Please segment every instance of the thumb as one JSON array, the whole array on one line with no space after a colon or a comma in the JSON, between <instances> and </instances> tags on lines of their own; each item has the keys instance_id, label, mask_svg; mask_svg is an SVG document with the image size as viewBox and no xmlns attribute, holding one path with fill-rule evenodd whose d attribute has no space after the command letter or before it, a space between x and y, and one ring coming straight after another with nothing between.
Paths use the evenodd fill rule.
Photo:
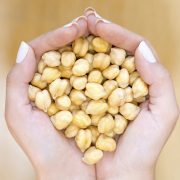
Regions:
<instances>
[{"instance_id":1,"label":"thumb","mask_svg":"<svg viewBox=\"0 0 180 180\"><path fill-rule=\"evenodd\" d=\"M160 64L150 48L145 41L142 41L136 50L135 55L135 60L137 68L140 74L143 79L149 86L149 105L148 109L154 114L161 118L162 119L163 117L163 122L167 120L168 121L172 122L172 118L176 120L179 113L178 112L178 107L176 101L174 90L171 78L167 70Z\"/></svg>"}]
</instances>

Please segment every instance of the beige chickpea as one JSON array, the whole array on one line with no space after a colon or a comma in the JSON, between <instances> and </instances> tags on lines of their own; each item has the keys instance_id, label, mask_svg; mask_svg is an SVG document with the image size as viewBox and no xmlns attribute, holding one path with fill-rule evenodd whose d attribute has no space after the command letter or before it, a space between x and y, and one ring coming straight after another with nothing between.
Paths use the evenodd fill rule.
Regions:
<instances>
[{"instance_id":1,"label":"beige chickpea","mask_svg":"<svg viewBox=\"0 0 180 180\"><path fill-rule=\"evenodd\" d=\"M115 150L116 148L116 143L114 139L110 137L109 137L106 135L103 134L99 136L96 142L96 148L100 149L101 150L111 152Z\"/></svg>"},{"instance_id":2,"label":"beige chickpea","mask_svg":"<svg viewBox=\"0 0 180 180\"><path fill-rule=\"evenodd\" d=\"M101 100L96 100L98 101L92 100L88 103L86 110L86 113L89 114L93 115L97 115L105 113L108 109L108 105L105 101Z\"/></svg>"},{"instance_id":3,"label":"beige chickpea","mask_svg":"<svg viewBox=\"0 0 180 180\"><path fill-rule=\"evenodd\" d=\"M32 85L37 87L41 89L42 89L46 88L47 84L47 83L41 80L41 74L37 73L36 72L31 82Z\"/></svg>"},{"instance_id":4,"label":"beige chickpea","mask_svg":"<svg viewBox=\"0 0 180 180\"><path fill-rule=\"evenodd\" d=\"M65 92L68 86L68 82L64 79L59 79L59 78L55 80L49 85L49 90L51 95L53 99L56 99L57 97L62 96Z\"/></svg>"},{"instance_id":5,"label":"beige chickpea","mask_svg":"<svg viewBox=\"0 0 180 180\"><path fill-rule=\"evenodd\" d=\"M66 95L65 95L58 97L55 101L56 105L59 110L68 110L71 105L71 101L69 97Z\"/></svg>"},{"instance_id":6,"label":"beige chickpea","mask_svg":"<svg viewBox=\"0 0 180 180\"><path fill-rule=\"evenodd\" d=\"M86 87L87 81L87 76L75 77L77 76L71 76L70 81L71 84L74 89L78 90L82 90Z\"/></svg>"},{"instance_id":7,"label":"beige chickpea","mask_svg":"<svg viewBox=\"0 0 180 180\"><path fill-rule=\"evenodd\" d=\"M85 101L87 100L86 95L85 97L84 91L80 91L75 89L73 89L70 94L70 99L73 104L74 102L74 104L79 106L80 105Z\"/></svg>"},{"instance_id":8,"label":"beige chickpea","mask_svg":"<svg viewBox=\"0 0 180 180\"><path fill-rule=\"evenodd\" d=\"M140 111L140 108L134 104L132 103L126 103L122 105L119 110L120 112L124 117L125 118L128 120L134 120L136 118Z\"/></svg>"},{"instance_id":9,"label":"beige chickpea","mask_svg":"<svg viewBox=\"0 0 180 180\"><path fill-rule=\"evenodd\" d=\"M104 82L103 86L106 92L106 95L102 98L107 99L109 95L110 95L112 91L116 89L118 87L118 83L114 80L108 80Z\"/></svg>"},{"instance_id":10,"label":"beige chickpea","mask_svg":"<svg viewBox=\"0 0 180 180\"><path fill-rule=\"evenodd\" d=\"M119 107L117 106L109 106L108 108L108 112L113 115L117 114L119 111Z\"/></svg>"},{"instance_id":11,"label":"beige chickpea","mask_svg":"<svg viewBox=\"0 0 180 180\"><path fill-rule=\"evenodd\" d=\"M97 70L93 70L89 73L88 78L88 82L91 83L97 83L101 84L103 80L103 76L101 72L102 71Z\"/></svg>"},{"instance_id":12,"label":"beige chickpea","mask_svg":"<svg viewBox=\"0 0 180 180\"><path fill-rule=\"evenodd\" d=\"M61 76L61 74L59 70L55 68L47 67L46 67L43 72L41 78L41 80L46 82L49 83L50 83Z\"/></svg>"},{"instance_id":13,"label":"beige chickpea","mask_svg":"<svg viewBox=\"0 0 180 180\"><path fill-rule=\"evenodd\" d=\"M78 59L75 63L72 69L73 75L78 76L83 76L89 72L90 67L89 62L85 59Z\"/></svg>"},{"instance_id":14,"label":"beige chickpea","mask_svg":"<svg viewBox=\"0 0 180 180\"><path fill-rule=\"evenodd\" d=\"M132 88L128 86L129 87L127 87L123 90L125 90L125 102L132 102L133 101L133 97Z\"/></svg>"},{"instance_id":15,"label":"beige chickpea","mask_svg":"<svg viewBox=\"0 0 180 180\"><path fill-rule=\"evenodd\" d=\"M73 124L71 124L66 128L65 132L65 136L68 138L72 138L76 136L79 130L79 128Z\"/></svg>"},{"instance_id":16,"label":"beige chickpea","mask_svg":"<svg viewBox=\"0 0 180 180\"><path fill-rule=\"evenodd\" d=\"M106 93L103 86L101 84L95 83L88 83L87 82L86 87L85 95L94 100L98 100L106 95Z\"/></svg>"},{"instance_id":17,"label":"beige chickpea","mask_svg":"<svg viewBox=\"0 0 180 180\"><path fill-rule=\"evenodd\" d=\"M56 67L60 65L60 60L61 56L59 52L55 51L50 51L45 53L44 53L42 57L42 59L43 59L45 64L50 67Z\"/></svg>"},{"instance_id":18,"label":"beige chickpea","mask_svg":"<svg viewBox=\"0 0 180 180\"><path fill-rule=\"evenodd\" d=\"M95 126L89 126L88 129L90 129L92 136L92 144L94 144L94 146L99 135L99 132L97 127Z\"/></svg>"},{"instance_id":19,"label":"beige chickpea","mask_svg":"<svg viewBox=\"0 0 180 180\"><path fill-rule=\"evenodd\" d=\"M84 158L83 156L82 161L89 165L91 165L95 164L101 160L103 156L103 151L102 151L98 149L93 146L91 147L84 153Z\"/></svg>"},{"instance_id":20,"label":"beige chickpea","mask_svg":"<svg viewBox=\"0 0 180 180\"><path fill-rule=\"evenodd\" d=\"M119 75L117 76L116 81L118 82L118 86L122 88L126 88L129 84L129 74L127 70L127 69L124 68L119 71Z\"/></svg>"},{"instance_id":21,"label":"beige chickpea","mask_svg":"<svg viewBox=\"0 0 180 180\"><path fill-rule=\"evenodd\" d=\"M134 71L134 72L130 74L129 79L129 84L132 86L135 80L139 77L139 73L136 71Z\"/></svg>"},{"instance_id":22,"label":"beige chickpea","mask_svg":"<svg viewBox=\"0 0 180 180\"><path fill-rule=\"evenodd\" d=\"M146 101L146 97L142 96L141 97L135 98L134 97L134 101L138 102L136 103L141 103L145 101Z\"/></svg>"},{"instance_id":23,"label":"beige chickpea","mask_svg":"<svg viewBox=\"0 0 180 180\"><path fill-rule=\"evenodd\" d=\"M88 107L89 100L87 100L81 104L81 109L84 111L86 111L87 105ZM86 98L87 98L87 97L86 96Z\"/></svg>"},{"instance_id":24,"label":"beige chickpea","mask_svg":"<svg viewBox=\"0 0 180 180\"><path fill-rule=\"evenodd\" d=\"M121 88L116 88L116 89L112 91L112 92L108 98L108 104L111 106L120 106L124 104L125 102L125 90Z\"/></svg>"},{"instance_id":25,"label":"beige chickpea","mask_svg":"<svg viewBox=\"0 0 180 180\"><path fill-rule=\"evenodd\" d=\"M72 74L72 67L65 67L61 65L60 64L59 69L61 73L61 77L64 78L70 78Z\"/></svg>"},{"instance_id":26,"label":"beige chickpea","mask_svg":"<svg viewBox=\"0 0 180 180\"><path fill-rule=\"evenodd\" d=\"M116 65L112 65L110 66L103 71L102 73L105 78L111 80L117 77L120 71L119 68L120 67Z\"/></svg>"},{"instance_id":27,"label":"beige chickpea","mask_svg":"<svg viewBox=\"0 0 180 180\"><path fill-rule=\"evenodd\" d=\"M63 52L61 58L61 62L64 67L72 67L74 65L76 58L75 54L72 52Z\"/></svg>"},{"instance_id":28,"label":"beige chickpea","mask_svg":"<svg viewBox=\"0 0 180 180\"><path fill-rule=\"evenodd\" d=\"M99 37L95 37L92 41L92 45L94 50L97 52L101 53L105 53L109 51L111 47L111 45L106 41Z\"/></svg>"},{"instance_id":29,"label":"beige chickpea","mask_svg":"<svg viewBox=\"0 0 180 180\"><path fill-rule=\"evenodd\" d=\"M102 114L94 115L91 116L91 124L94 126L98 126L98 124L100 120L104 115L105 117L105 113Z\"/></svg>"},{"instance_id":30,"label":"beige chickpea","mask_svg":"<svg viewBox=\"0 0 180 180\"><path fill-rule=\"evenodd\" d=\"M118 65L119 66L124 62L126 55L126 51L122 49L118 48L111 48L110 56L111 58L111 63L114 64Z\"/></svg>"},{"instance_id":31,"label":"beige chickpea","mask_svg":"<svg viewBox=\"0 0 180 180\"><path fill-rule=\"evenodd\" d=\"M109 137L114 138L115 134L115 132L113 130L107 133L104 134Z\"/></svg>"},{"instance_id":32,"label":"beige chickpea","mask_svg":"<svg viewBox=\"0 0 180 180\"><path fill-rule=\"evenodd\" d=\"M132 86L132 89L134 98L137 98L145 96L148 94L148 87L146 83L140 78L137 78L134 82Z\"/></svg>"},{"instance_id":33,"label":"beige chickpea","mask_svg":"<svg viewBox=\"0 0 180 180\"><path fill-rule=\"evenodd\" d=\"M47 112L47 111L51 104L51 98L49 92L46 90L42 90L44 91L37 92L35 99L35 104L37 107L45 112Z\"/></svg>"},{"instance_id":34,"label":"beige chickpea","mask_svg":"<svg viewBox=\"0 0 180 180\"><path fill-rule=\"evenodd\" d=\"M107 68L110 64L110 56L106 54L102 53L98 53L94 55L93 66L93 68L96 68L102 71L103 70Z\"/></svg>"},{"instance_id":35,"label":"beige chickpea","mask_svg":"<svg viewBox=\"0 0 180 180\"><path fill-rule=\"evenodd\" d=\"M65 92L66 95L69 95L72 89L72 87L70 83L70 80L68 79L62 79L67 82L67 86Z\"/></svg>"},{"instance_id":36,"label":"beige chickpea","mask_svg":"<svg viewBox=\"0 0 180 180\"><path fill-rule=\"evenodd\" d=\"M79 57L82 57L86 55L84 54L86 54L88 50L89 44L88 40L84 38L79 38L75 40L73 44L73 50L75 54Z\"/></svg>"},{"instance_id":37,"label":"beige chickpea","mask_svg":"<svg viewBox=\"0 0 180 180\"><path fill-rule=\"evenodd\" d=\"M114 128L115 125L113 117L109 114L106 115L100 119L100 120L98 124L98 131L101 133L107 133L111 132Z\"/></svg>"},{"instance_id":38,"label":"beige chickpea","mask_svg":"<svg viewBox=\"0 0 180 180\"><path fill-rule=\"evenodd\" d=\"M29 98L31 101L35 101L36 94L41 91L40 89L34 86L30 85L29 84L28 90L28 94Z\"/></svg>"},{"instance_id":39,"label":"beige chickpea","mask_svg":"<svg viewBox=\"0 0 180 180\"><path fill-rule=\"evenodd\" d=\"M83 152L90 147L92 140L92 135L90 130L88 129L85 130L81 129L80 129L77 134L75 138L76 143L79 149Z\"/></svg>"},{"instance_id":40,"label":"beige chickpea","mask_svg":"<svg viewBox=\"0 0 180 180\"><path fill-rule=\"evenodd\" d=\"M52 103L49 107L47 112L49 116L52 116L58 112L59 110L56 105L55 103Z\"/></svg>"},{"instance_id":41,"label":"beige chickpea","mask_svg":"<svg viewBox=\"0 0 180 180\"><path fill-rule=\"evenodd\" d=\"M89 44L88 51L92 53L94 53L94 50L92 45L92 41L95 37L93 35L89 35L86 39L88 40Z\"/></svg>"},{"instance_id":42,"label":"beige chickpea","mask_svg":"<svg viewBox=\"0 0 180 180\"><path fill-rule=\"evenodd\" d=\"M132 56L128 56L122 64L121 67L127 69L129 73L133 73L131 72L135 71L136 67L135 66L135 58Z\"/></svg>"},{"instance_id":43,"label":"beige chickpea","mask_svg":"<svg viewBox=\"0 0 180 180\"><path fill-rule=\"evenodd\" d=\"M76 104L71 103L71 107L70 105L69 109L71 112L76 110L80 110L80 106L74 105Z\"/></svg>"},{"instance_id":44,"label":"beige chickpea","mask_svg":"<svg viewBox=\"0 0 180 180\"><path fill-rule=\"evenodd\" d=\"M43 62L45 61L41 59L38 64L38 73L42 74L43 71L46 66L45 62Z\"/></svg>"},{"instance_id":45,"label":"beige chickpea","mask_svg":"<svg viewBox=\"0 0 180 180\"><path fill-rule=\"evenodd\" d=\"M72 47L69 45L67 45L62 47L58 50L60 53L67 52L71 52L72 51Z\"/></svg>"},{"instance_id":46,"label":"beige chickpea","mask_svg":"<svg viewBox=\"0 0 180 180\"><path fill-rule=\"evenodd\" d=\"M56 129L61 130L65 129L72 121L72 116L71 112L67 111L61 111L57 113L53 116L51 116L51 120L53 124Z\"/></svg>"},{"instance_id":47,"label":"beige chickpea","mask_svg":"<svg viewBox=\"0 0 180 180\"><path fill-rule=\"evenodd\" d=\"M78 112L77 110L73 117L73 124L80 128L88 128L86 127L90 126L91 122L91 120L89 116L90 115L87 115L84 111L80 110Z\"/></svg>"},{"instance_id":48,"label":"beige chickpea","mask_svg":"<svg viewBox=\"0 0 180 180\"><path fill-rule=\"evenodd\" d=\"M117 134L122 134L125 130L128 124L128 122L123 116L119 115L115 115L115 123L114 132Z\"/></svg>"}]
</instances>

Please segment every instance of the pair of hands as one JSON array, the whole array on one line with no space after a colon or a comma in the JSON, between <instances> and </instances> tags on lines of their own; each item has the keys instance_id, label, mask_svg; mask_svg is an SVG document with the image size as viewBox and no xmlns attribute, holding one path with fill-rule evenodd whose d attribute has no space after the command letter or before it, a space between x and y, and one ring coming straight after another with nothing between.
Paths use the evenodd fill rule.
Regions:
<instances>
[{"instance_id":1,"label":"pair of hands","mask_svg":"<svg viewBox=\"0 0 180 180\"><path fill-rule=\"evenodd\" d=\"M175 98L172 82L169 74L161 64L150 46L144 38L125 29L120 26L102 19L92 8L85 11L85 15L78 18L70 24L43 35L28 43L28 51L22 62L18 62L12 69L7 78L6 111L6 116L7 124L11 133L30 159L37 173L38 178L43 180L76 179L97 179L110 180L108 179L139 180L144 179L149 180L153 179L154 173L154 169L157 159L162 148L176 123L179 114L179 110ZM117 149L114 153L104 153L103 159L95 166L89 166L81 162L82 155L72 140L67 140L62 133L57 131L53 126L47 115L43 112L35 108L28 99L28 84L31 80L36 70L38 61L43 53L47 51L57 49L88 33L101 37L114 45L124 49L130 53L135 55L135 60L136 66L141 76L149 86L149 99L141 105L141 111L136 120L131 123L125 132L120 138L118 142ZM21 57L24 52L20 47Z\"/></svg>"}]
</instances>

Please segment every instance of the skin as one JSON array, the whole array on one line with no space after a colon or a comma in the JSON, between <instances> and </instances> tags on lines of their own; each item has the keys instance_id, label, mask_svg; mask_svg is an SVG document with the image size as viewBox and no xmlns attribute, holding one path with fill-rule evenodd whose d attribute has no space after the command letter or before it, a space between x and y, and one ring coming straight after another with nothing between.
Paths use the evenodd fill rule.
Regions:
<instances>
[{"instance_id":1,"label":"skin","mask_svg":"<svg viewBox=\"0 0 180 180\"><path fill-rule=\"evenodd\" d=\"M76 23L69 27L61 28L43 35L28 43L30 48L26 57L23 62L14 66L8 75L7 79L6 110L5 114L9 130L30 159L37 173L38 179L48 180L69 179L93 179L114 180L118 179L129 180L145 180L150 180L154 179L154 170L158 156L172 131L179 115L179 109L177 105L171 78L166 69L159 63L159 59L150 45L149 46L157 59L157 63L149 63L142 55L138 47L141 41L147 41L142 37L127 30L118 25L111 23L104 23L95 16L95 11L90 9L85 12L87 19L80 18ZM47 51L56 49L66 44L83 35L89 33L101 37L114 45L124 49L130 53L135 55L135 62L138 70L142 78L149 86L149 100L141 105L141 111L136 120L131 123L123 135L119 139L116 151L113 153L104 153L103 159L95 166L88 166L80 161L82 155L73 142L64 138L62 134L56 131L52 125L47 115L33 106L29 100L27 92L28 84L31 80L36 70L38 60L43 53Z\"/></svg>"}]
</instances>

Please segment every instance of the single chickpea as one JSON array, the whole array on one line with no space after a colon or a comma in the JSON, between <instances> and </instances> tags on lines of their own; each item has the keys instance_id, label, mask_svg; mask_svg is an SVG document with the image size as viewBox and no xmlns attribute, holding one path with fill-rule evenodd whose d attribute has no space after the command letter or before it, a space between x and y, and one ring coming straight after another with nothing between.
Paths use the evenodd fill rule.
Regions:
<instances>
[{"instance_id":1,"label":"single chickpea","mask_svg":"<svg viewBox=\"0 0 180 180\"><path fill-rule=\"evenodd\" d=\"M99 132L96 126L90 126L87 128L91 131L92 137L92 144L94 144L94 146L99 135Z\"/></svg>"},{"instance_id":2,"label":"single chickpea","mask_svg":"<svg viewBox=\"0 0 180 180\"><path fill-rule=\"evenodd\" d=\"M87 105L88 107L89 100L87 99L86 101L81 104L81 109L84 111L86 111ZM87 98L87 97L86 96L86 98Z\"/></svg>"},{"instance_id":3,"label":"single chickpea","mask_svg":"<svg viewBox=\"0 0 180 180\"><path fill-rule=\"evenodd\" d=\"M83 152L90 147L92 140L92 135L90 130L88 129L85 130L81 129L80 129L77 134L75 138L76 143L79 149Z\"/></svg>"},{"instance_id":4,"label":"single chickpea","mask_svg":"<svg viewBox=\"0 0 180 180\"><path fill-rule=\"evenodd\" d=\"M93 68L93 63L94 55L90 53L87 53L83 58L87 60L89 63L90 69L89 67L90 72Z\"/></svg>"},{"instance_id":5,"label":"single chickpea","mask_svg":"<svg viewBox=\"0 0 180 180\"><path fill-rule=\"evenodd\" d=\"M76 110L80 110L80 106L78 106L74 104L71 103L71 105L69 109L71 112Z\"/></svg>"},{"instance_id":6,"label":"single chickpea","mask_svg":"<svg viewBox=\"0 0 180 180\"><path fill-rule=\"evenodd\" d=\"M99 136L96 142L96 148L100 149L101 150L111 152L115 150L116 148L116 143L114 139L110 137L109 137L106 135L103 134Z\"/></svg>"},{"instance_id":7,"label":"single chickpea","mask_svg":"<svg viewBox=\"0 0 180 180\"><path fill-rule=\"evenodd\" d=\"M61 130L65 129L72 121L72 116L71 112L67 111L61 111L57 113L53 116L51 116L51 120L53 124L56 129Z\"/></svg>"},{"instance_id":8,"label":"single chickpea","mask_svg":"<svg viewBox=\"0 0 180 180\"><path fill-rule=\"evenodd\" d=\"M47 112L49 116L52 116L58 112L59 110L56 105L55 103L52 103L49 107Z\"/></svg>"},{"instance_id":9,"label":"single chickpea","mask_svg":"<svg viewBox=\"0 0 180 180\"><path fill-rule=\"evenodd\" d=\"M135 119L139 113L140 112L140 108L134 104L132 103L126 103L122 105L119 110L120 112L124 117L125 118L128 120L132 120L131 121Z\"/></svg>"},{"instance_id":10,"label":"single chickpea","mask_svg":"<svg viewBox=\"0 0 180 180\"><path fill-rule=\"evenodd\" d=\"M42 74L43 71L46 66L45 62L41 59L38 64L38 73Z\"/></svg>"},{"instance_id":11,"label":"single chickpea","mask_svg":"<svg viewBox=\"0 0 180 180\"><path fill-rule=\"evenodd\" d=\"M129 84L129 74L127 70L127 69L124 68L119 71L119 75L117 76L116 81L118 82L118 86L122 88L126 88Z\"/></svg>"},{"instance_id":12,"label":"single chickpea","mask_svg":"<svg viewBox=\"0 0 180 180\"><path fill-rule=\"evenodd\" d=\"M75 54L72 52L63 52L61 58L61 62L64 67L72 67L74 65L76 58Z\"/></svg>"},{"instance_id":13,"label":"single chickpea","mask_svg":"<svg viewBox=\"0 0 180 180\"><path fill-rule=\"evenodd\" d=\"M71 76L70 81L71 84L74 89L78 90L82 90L86 87L87 81L87 76L75 77L77 76Z\"/></svg>"},{"instance_id":14,"label":"single chickpea","mask_svg":"<svg viewBox=\"0 0 180 180\"><path fill-rule=\"evenodd\" d=\"M103 76L101 72L102 71L97 70L93 70L89 73L88 78L88 82L91 83L97 83L101 84L103 80Z\"/></svg>"},{"instance_id":15,"label":"single chickpea","mask_svg":"<svg viewBox=\"0 0 180 180\"><path fill-rule=\"evenodd\" d=\"M106 92L106 96L102 97L105 99L109 98L108 97L112 92L114 90L118 87L118 83L114 80L108 80L104 82L103 86Z\"/></svg>"},{"instance_id":16,"label":"single chickpea","mask_svg":"<svg viewBox=\"0 0 180 180\"><path fill-rule=\"evenodd\" d=\"M47 90L43 90L39 92L37 92L35 99L35 104L37 107L45 112L47 112L47 111L51 104L51 98L49 92Z\"/></svg>"},{"instance_id":17,"label":"single chickpea","mask_svg":"<svg viewBox=\"0 0 180 180\"><path fill-rule=\"evenodd\" d=\"M32 85L41 89L43 89L47 87L47 83L41 80L41 74L37 73L36 72L31 82Z\"/></svg>"},{"instance_id":18,"label":"single chickpea","mask_svg":"<svg viewBox=\"0 0 180 180\"><path fill-rule=\"evenodd\" d=\"M139 73L136 71L135 71L131 73L129 77L129 84L132 86L135 80L139 77Z\"/></svg>"},{"instance_id":19,"label":"single chickpea","mask_svg":"<svg viewBox=\"0 0 180 180\"><path fill-rule=\"evenodd\" d=\"M35 101L36 94L41 91L40 89L34 86L30 85L29 84L28 90L28 94L29 98L31 101Z\"/></svg>"},{"instance_id":20,"label":"single chickpea","mask_svg":"<svg viewBox=\"0 0 180 180\"><path fill-rule=\"evenodd\" d=\"M141 97L135 98L134 99L137 103L141 103L145 101L146 101L146 97L142 96Z\"/></svg>"},{"instance_id":21,"label":"single chickpea","mask_svg":"<svg viewBox=\"0 0 180 180\"><path fill-rule=\"evenodd\" d=\"M115 115L115 123L114 132L117 134L122 134L125 130L128 124L128 122L123 116L119 115Z\"/></svg>"},{"instance_id":22,"label":"single chickpea","mask_svg":"<svg viewBox=\"0 0 180 180\"><path fill-rule=\"evenodd\" d=\"M73 89L70 94L70 98L71 102L78 106L80 105L87 100L86 95L85 97L84 91L80 91L75 89Z\"/></svg>"},{"instance_id":23,"label":"single chickpea","mask_svg":"<svg viewBox=\"0 0 180 180\"><path fill-rule=\"evenodd\" d=\"M119 110L119 107L117 106L109 106L108 108L108 112L113 115L118 114Z\"/></svg>"},{"instance_id":24,"label":"single chickpea","mask_svg":"<svg viewBox=\"0 0 180 180\"><path fill-rule=\"evenodd\" d=\"M104 134L109 137L114 138L115 134L115 132L113 130L107 133Z\"/></svg>"},{"instance_id":25,"label":"single chickpea","mask_svg":"<svg viewBox=\"0 0 180 180\"><path fill-rule=\"evenodd\" d=\"M96 53L94 56L93 64L93 68L96 68L102 71L103 70L107 68L110 64L110 56L106 54L102 53Z\"/></svg>"},{"instance_id":26,"label":"single chickpea","mask_svg":"<svg viewBox=\"0 0 180 180\"><path fill-rule=\"evenodd\" d=\"M79 128L73 124L71 124L66 128L65 132L65 136L68 138L72 138L76 136L79 130Z\"/></svg>"},{"instance_id":27,"label":"single chickpea","mask_svg":"<svg viewBox=\"0 0 180 180\"><path fill-rule=\"evenodd\" d=\"M119 75L120 69L119 71L119 66L116 65L112 65L110 66L103 71L102 73L105 78L111 80L115 78Z\"/></svg>"},{"instance_id":28,"label":"single chickpea","mask_svg":"<svg viewBox=\"0 0 180 180\"><path fill-rule=\"evenodd\" d=\"M127 69L129 73L130 73L134 72L136 68L135 65L135 60L133 59L136 59L132 56L128 56L125 60L121 66L123 68Z\"/></svg>"},{"instance_id":29,"label":"single chickpea","mask_svg":"<svg viewBox=\"0 0 180 180\"><path fill-rule=\"evenodd\" d=\"M70 83L70 80L68 79L62 79L67 82L67 86L65 92L66 95L69 95L72 89L72 87Z\"/></svg>"},{"instance_id":30,"label":"single chickpea","mask_svg":"<svg viewBox=\"0 0 180 180\"><path fill-rule=\"evenodd\" d=\"M59 65L59 69L61 73L61 77L64 78L70 78L72 74L72 67L65 67L61 65L60 67Z\"/></svg>"},{"instance_id":31,"label":"single chickpea","mask_svg":"<svg viewBox=\"0 0 180 180\"><path fill-rule=\"evenodd\" d=\"M103 156L103 151L102 151L98 149L93 146L91 147L84 153L84 158L83 156L82 161L89 165L91 165L95 164L101 160Z\"/></svg>"},{"instance_id":32,"label":"single chickpea","mask_svg":"<svg viewBox=\"0 0 180 180\"><path fill-rule=\"evenodd\" d=\"M88 40L89 44L89 46L88 51L92 53L94 53L94 50L92 45L92 41L95 37L93 35L89 35L86 39Z\"/></svg>"},{"instance_id":33,"label":"single chickpea","mask_svg":"<svg viewBox=\"0 0 180 180\"><path fill-rule=\"evenodd\" d=\"M119 66L124 62L126 55L126 51L122 49L118 48L111 48L110 56L111 58L111 63Z\"/></svg>"},{"instance_id":34,"label":"single chickpea","mask_svg":"<svg viewBox=\"0 0 180 180\"><path fill-rule=\"evenodd\" d=\"M43 59L45 64L50 67L55 67L60 65L60 60L61 56L59 52L55 51L50 51L45 53L44 53L42 57L42 59Z\"/></svg>"},{"instance_id":35,"label":"single chickpea","mask_svg":"<svg viewBox=\"0 0 180 180\"><path fill-rule=\"evenodd\" d=\"M78 76L83 76L89 72L90 67L89 62L85 59L78 59L75 63L72 69L73 75Z\"/></svg>"},{"instance_id":36,"label":"single chickpea","mask_svg":"<svg viewBox=\"0 0 180 180\"><path fill-rule=\"evenodd\" d=\"M98 124L100 120L104 115L105 117L105 113L102 114L94 115L91 116L91 124L94 126L98 126Z\"/></svg>"},{"instance_id":37,"label":"single chickpea","mask_svg":"<svg viewBox=\"0 0 180 180\"><path fill-rule=\"evenodd\" d=\"M133 101L133 97L132 88L128 86L129 87L127 87L123 90L125 90L125 102L132 102Z\"/></svg>"},{"instance_id":38,"label":"single chickpea","mask_svg":"<svg viewBox=\"0 0 180 180\"><path fill-rule=\"evenodd\" d=\"M71 45L67 45L62 47L58 50L60 53L67 52L71 52L72 50L72 46Z\"/></svg>"},{"instance_id":39,"label":"single chickpea","mask_svg":"<svg viewBox=\"0 0 180 180\"><path fill-rule=\"evenodd\" d=\"M55 101L56 105L59 110L68 110L71 105L71 101L69 97L66 95L65 95L58 97Z\"/></svg>"}]
</instances>

